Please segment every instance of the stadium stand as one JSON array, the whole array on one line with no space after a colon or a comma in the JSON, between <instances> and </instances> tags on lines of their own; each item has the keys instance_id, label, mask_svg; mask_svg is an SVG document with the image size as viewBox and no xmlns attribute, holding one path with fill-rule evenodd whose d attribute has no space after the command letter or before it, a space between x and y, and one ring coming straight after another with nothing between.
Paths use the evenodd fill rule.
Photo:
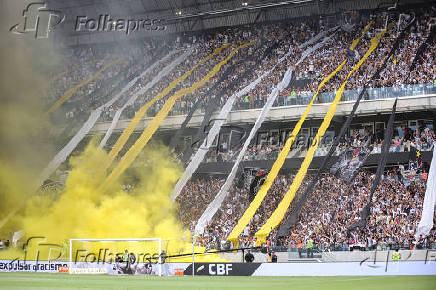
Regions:
<instances>
[{"instance_id":1,"label":"stadium stand","mask_svg":"<svg viewBox=\"0 0 436 290\"><path fill-rule=\"evenodd\" d=\"M312 275L312 265L316 275L355 275L355 268L374 258L373 266L364 275L435 275L435 268L416 266L418 262L432 265L436 246L436 213L434 209L436 174L436 2L419 0L396 1L392 4L382 0L366 1L263 1L251 2L191 0L171 3L129 0L113 9L140 17L147 6L154 23L165 15L164 28L133 35L111 36L112 31L80 32L77 27L64 38L54 38L61 43L55 64L48 69L42 106L41 121L47 128L28 128L22 143L32 144L44 132L50 139L50 151L43 152L44 166L26 165L20 179L9 173L21 166L16 152L0 155L8 166L0 167L0 183L7 193L0 193L0 271L12 271L12 250L27 255L26 231L32 227L58 239L60 269L71 274L92 273L164 275ZM61 1L47 0L52 12L67 11L56 34L75 21L71 16L75 9L113 7L117 1L69 0ZM119 251L109 266L96 267L84 257L73 265L73 251L96 249L100 244ZM6 124L4 132L20 127L23 117ZM137 249L148 250L142 261L132 252ZM330 272L327 262L342 268L343 272ZM37 211L42 209L41 224L34 224ZM27 178L27 171L32 171L26 185L18 184ZM271 264L290 264L289 270ZM106 25L116 27L118 21L111 21ZM98 214L105 218L92 220ZM388 262L399 262L388 268Z\"/></svg>"},{"instance_id":2,"label":"stadium stand","mask_svg":"<svg viewBox=\"0 0 436 290\"><path fill-rule=\"evenodd\" d=\"M428 65L433 58L434 54L432 47L423 54L428 69L413 71L416 76L408 77L408 65L413 58L418 48L430 33L429 28L432 19L436 17L435 12L423 10L414 11L417 15L417 24L409 34L407 45L403 44L395 60L389 63L387 69L381 74L381 78L371 88L400 87L407 85L432 83L433 67ZM316 86L327 72L331 72L340 62L352 34L342 31L336 34L328 46L309 56L296 70L296 78L307 85L288 89L282 92L275 105L307 104L307 98L312 96ZM202 58L201 52L216 46L217 43L221 43L251 39L259 39L264 47L270 41L284 35L284 39L294 37L299 39L290 39L286 41L302 43L307 35L315 35L320 28L312 21L293 28L274 25L252 28L248 31L236 28L225 31L216 32L216 36L208 34L205 41L202 36L189 39L194 43L184 44L197 46L196 51L191 58L175 70L174 75L180 74L180 71L186 71L190 63L194 63ZM78 59L90 67L71 68L71 73L66 74L51 83L50 97L47 101L53 103L55 98L70 88L75 83L85 80L118 55L125 55L124 52L114 53L114 49L87 47L71 48L70 56L66 55L65 62L74 64ZM147 45L138 44L136 49L143 52L130 51L124 66L117 66L107 73L106 80L121 70L128 68L132 70L130 63L139 63L137 59L133 60L133 56L141 55L145 51L153 51L153 45L147 42ZM263 106L264 100L260 88L250 93L248 101L243 97L235 106L241 109L258 108ZM368 32L368 36L374 35L375 31L384 26L382 14L362 16L356 26L362 26L373 17L376 24ZM188 113L195 100L178 101L172 112L173 115ZM384 39L379 53L382 54L390 49L390 44L399 31L394 26L392 31L388 32L389 36ZM361 72L358 76L351 78L346 90L354 90L362 86L365 74ZM123 115L124 118L132 118L134 113L146 100L144 96L136 101L131 108L129 107ZM97 81L89 84L76 94L90 94L94 90L104 86ZM332 92L340 83L340 77L327 84L322 92ZM370 73L380 61L376 57L372 57L365 65ZM102 104L104 100L100 100L99 103L82 104L81 111L95 109L98 104ZM163 83L156 85L150 93L154 95L168 85ZM152 117L162 104L162 100L153 106L149 113ZM357 52L359 56L363 55L366 40L364 39ZM331 94L319 97L320 101L331 101ZM147 77L138 81L137 86L147 82ZM373 95L369 94L369 98L377 98L377 90ZM115 104L107 110L112 110L120 105ZM277 49L277 53L283 53L283 49ZM244 70L244 66L236 68L240 71ZM291 28L293 32L292 36L288 33ZM194 83L196 79L190 79L190 83ZM172 73L167 79L172 80ZM272 82L277 83L277 76ZM204 71L212 67L204 67ZM75 112L78 107L73 105ZM118 104L124 103L119 99ZM265 71L267 66L262 66ZM287 45L283 42L282 47ZM190 85L186 82L185 87ZM249 50L254 51L255 47ZM198 76L203 73L198 72Z\"/></svg>"},{"instance_id":3,"label":"stadium stand","mask_svg":"<svg viewBox=\"0 0 436 290\"><path fill-rule=\"evenodd\" d=\"M192 35L182 40L178 39L168 43L158 56L146 54L156 43L138 43L121 64L108 69L106 80L122 74L133 75L145 67L138 64L142 62L151 63L173 51L175 52L140 79L112 105L104 108L100 121L111 121L117 110L123 107L119 120L133 118L138 109L171 83L173 79L180 76L214 49L223 44L232 44L232 48L245 41L255 40L254 45L246 49L251 61L247 61L240 52L207 84L194 94L189 94L176 102L170 114L174 116L189 114L192 107L199 114L207 111L208 100L214 100L216 108L222 107L229 96L272 67L279 57L290 47L295 60L304 51L301 44L321 33L326 33L328 28L321 21L305 20L294 24L270 24L245 28L233 28ZM310 54L294 70L293 82L287 88L280 92L274 107L307 105L316 87L327 74L335 69L346 56L349 62L323 87L316 103L330 103L335 91L353 65L364 53L369 44L369 39L386 26L386 13L373 14L362 12L347 23L351 28L341 27L322 48ZM434 10L418 9L406 15L406 21L416 16L416 23L407 35L407 41L401 44L399 50L368 91L365 99L369 100L397 96L433 92L434 67L428 65L434 58L434 49L430 45L420 57L419 64L425 65L426 69L415 68L411 73L408 69L419 48L431 35L431 23L436 15ZM213 221L206 229L200 240L202 245L212 247L227 245L226 237L250 202L242 189L234 185L230 193L217 213ZM180 207L180 216L186 228L191 229L223 184L223 179L211 177L188 182L177 199ZM68 87L90 77L110 59L116 58L113 49L78 47L72 48L65 60L72 64L79 58L90 65L62 75L51 83L51 101ZM342 101L354 100L358 91L381 62L380 55L385 55L407 21L392 26L381 41L380 45L355 76L350 77ZM397 127L390 148L390 152L408 152L412 146L420 151L431 150L435 135L432 125L411 128L406 124ZM253 234L276 206L283 195L283 191L292 179L292 175L283 175L276 179L270 193L247 228L241 241L243 245L253 245ZM239 98L233 106L234 110L254 109L263 107L267 96L282 77L289 63L285 63L276 67L274 72L246 95ZM340 143L336 151L337 156L350 149L369 147L371 155L380 153L383 129L364 128L351 130ZM65 114L71 120L78 111L85 115L90 113L85 110L94 109L108 100L107 95L97 93L106 83L99 81L93 81L75 93L91 96L86 103L78 99L73 102L67 101L73 109ZM243 162L252 161L275 160L284 143L284 139L278 136L262 142L259 138L248 149L243 158ZM224 142L209 151L204 161L208 163L233 162L240 149L238 145ZM157 73L180 56L185 48L192 48L192 54L168 72L167 76L149 88L145 87ZM221 58L199 67L192 75L173 88L172 92L185 88L200 80ZM369 21L374 21L352 54L347 48L357 31L361 30ZM305 157L310 141L310 133L303 144L292 147L288 158ZM292 232L281 245L297 245L311 234L307 232L296 237ZM166 99L162 98L154 103L147 112L147 116L153 117L162 107ZM191 148L178 144L174 153L183 159L185 149ZM325 143L316 151L315 156L324 156L330 143ZM330 231L326 230L320 244L332 239ZM237 78L253 65L255 74L244 74L244 79ZM343 229L334 234L342 236L341 243L347 243ZM368 242L369 237L360 232L360 241ZM124 105L134 94L138 95L134 101ZM108 139L108 147L112 146L115 135ZM330 208L326 211L331 215L336 209ZM335 184L333 177L327 175L328 180ZM381 234L380 239L387 243L386 237ZM189 204L196 204L194 211ZM312 220L320 221L319 215ZM417 225L415 217L413 228ZM305 224L303 228L312 228ZM342 193L349 189L342 189Z\"/></svg>"}]
</instances>

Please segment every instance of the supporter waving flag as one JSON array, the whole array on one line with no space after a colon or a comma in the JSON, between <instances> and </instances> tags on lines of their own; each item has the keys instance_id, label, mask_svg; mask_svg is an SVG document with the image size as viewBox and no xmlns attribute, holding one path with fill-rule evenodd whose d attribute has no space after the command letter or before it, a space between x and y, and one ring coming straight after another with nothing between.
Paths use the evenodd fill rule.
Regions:
<instances>
[{"instance_id":1,"label":"supporter waving flag","mask_svg":"<svg viewBox=\"0 0 436 290\"><path fill-rule=\"evenodd\" d=\"M372 150L372 147L359 147L357 148L353 148L345 150L339 157L338 161L331 167L330 172L338 177L343 179L348 185L353 181L359 170L363 165L370 154Z\"/></svg>"}]
</instances>

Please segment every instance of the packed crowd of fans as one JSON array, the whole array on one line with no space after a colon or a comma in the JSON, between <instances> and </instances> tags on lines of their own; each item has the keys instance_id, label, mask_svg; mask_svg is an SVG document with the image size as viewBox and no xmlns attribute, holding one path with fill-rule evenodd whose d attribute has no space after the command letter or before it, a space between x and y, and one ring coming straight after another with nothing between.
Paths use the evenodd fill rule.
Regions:
<instances>
[{"instance_id":1,"label":"packed crowd of fans","mask_svg":"<svg viewBox=\"0 0 436 290\"><path fill-rule=\"evenodd\" d=\"M412 147L419 151L426 151L431 150L433 142L436 142L436 135L434 130L429 127L423 126L419 126L414 129L407 127L400 127L394 128L394 136L391 143L390 152L410 152ZM356 130L350 130L350 134L346 134L337 147L333 155L337 156L346 150L363 147L371 149L370 154L380 153L384 137L384 130L378 130L374 133L368 130L362 129ZM244 161L255 160L276 160L283 147L285 140L274 145L267 142L261 144L249 146L243 158ZM229 162L234 161L239 152L240 146L234 146L230 148L227 146L220 146L214 150L210 150L205 160L207 162ZM310 145L309 138L304 142L292 146L287 158L300 157L304 157L306 152ZM324 156L328 153L330 142L321 143L314 156Z\"/></svg>"},{"instance_id":2,"label":"packed crowd of fans","mask_svg":"<svg viewBox=\"0 0 436 290\"><path fill-rule=\"evenodd\" d=\"M309 238L313 238L318 247L325 250L343 250L355 245L365 248L392 248L401 247L405 248L428 247L435 242L434 228L427 237L414 238L421 215L426 185L420 178L407 187L398 179L398 174L395 170L386 173L384 179L377 189L372 200L371 212L364 228L353 229L353 225L360 221L362 211L369 201L369 194L375 174L367 172L360 172L353 182L348 185L342 180L330 175L323 176L302 209L298 218L298 222L292 227L288 236L278 242L278 244L295 248L301 248Z\"/></svg>"},{"instance_id":3,"label":"packed crowd of fans","mask_svg":"<svg viewBox=\"0 0 436 290\"><path fill-rule=\"evenodd\" d=\"M253 40L254 44L239 53L226 65L217 74L213 79L193 93L186 96L176 102L171 114L187 114L198 100L203 100L200 109L204 110L208 100L216 100L219 105L223 104L228 97L274 65L279 57L289 51L293 52L288 59L277 67L271 75L249 93L237 100L234 109L258 108L263 106L269 93L280 80L285 70L297 60L305 48L299 48L300 44L310 39L318 33L327 29L321 19L305 20L292 23L271 24L246 28L228 28L203 34L176 38L165 43L149 40L125 46L96 45L73 47L64 51L63 62L50 84L47 102L48 106L52 104L71 88L88 79L105 66L120 59L92 81L77 90L65 105L66 118L88 113L114 96L113 90L117 85L122 86L155 61L174 49L179 50L168 61L158 66L150 73L142 78L117 102L103 114L103 120L110 120L116 110L120 108L130 96L151 80L156 74L189 47L193 47L194 52L164 78L126 109L121 118L132 118L138 109L168 85L172 80L179 77L215 49L232 41L231 47L199 67L184 81L179 84L169 95L182 88L188 87L200 79L232 49L241 44ZM373 14L357 13L335 31L330 32L331 40L321 48L311 54L300 64L293 69L296 79L305 80L304 85L297 87L290 86L281 92L274 105L284 105L305 104L310 100L319 83L343 61L348 60L346 64L322 89L318 101L331 101L332 93L337 90L351 68L369 47L371 38L384 28L388 13ZM371 87L402 87L406 84L428 84L434 82L434 64L435 54L434 45L429 45L419 58L416 68L409 74L409 67L419 47L427 38L436 15L435 9L416 10L402 18L398 27L395 18L376 51L370 56L360 70L349 79L346 90L355 90L361 88L367 79L376 69L386 56L399 32L416 14L417 20L399 51ZM375 21L368 32L364 35L353 53L347 48L370 20ZM148 111L149 116L155 115L160 109L167 98L163 98L155 103ZM223 73L228 66L232 67L230 75L211 91L208 90L222 77ZM243 81L238 78L254 63L256 73L247 75ZM265 50L275 42L279 44L265 59L261 59ZM228 86L229 82L238 79L236 86Z\"/></svg>"},{"instance_id":4,"label":"packed crowd of fans","mask_svg":"<svg viewBox=\"0 0 436 290\"><path fill-rule=\"evenodd\" d=\"M170 84L219 47L231 42L229 47L194 70L191 75L181 82L164 97L153 104L147 112L147 116L154 116L173 93L199 81L234 49L241 44L254 40L253 44L237 53L208 83L177 101L171 111L172 115L187 114L200 99L199 109L203 111L210 101L215 101L220 108L230 96L264 73L275 66L273 72L251 91L237 100L233 108L241 110L263 107L270 93L281 80L288 67L293 66L295 80L303 80L299 87L292 85L281 92L275 104L279 106L306 104L312 97L321 81L345 60L346 64L320 91L319 102L329 102L334 93L346 79L348 73L369 48L371 39L385 27L386 14L366 15L362 13L330 34L331 39L325 46L309 55L300 65L294 65L305 49L299 46L327 28L319 21L307 20L283 24L271 24L246 28L229 28L176 40L164 45L149 41L126 48L127 52L114 47L73 47L65 53L65 72L53 77L47 100L48 108L69 89L88 79L111 62L121 60L109 67L98 77L77 90L64 106L66 119L72 119L79 115L86 115L115 96L113 90L122 86L146 69L149 65L173 50L178 50L169 59L138 80L122 97L104 112L102 119L109 122L120 107L163 69L190 47L194 52L150 89L139 97L123 111L122 119L131 119L139 109ZM324 175L303 208L296 224L285 239L280 241L281 245L297 247L313 236L320 246L340 248L355 244L362 244L366 246L398 244L412 246L426 246L434 242L434 228L431 235L416 240L413 236L421 213L425 183L417 181L406 187L399 181L396 173L389 172L374 195L372 212L365 229L349 231L349 227L359 220L362 207L368 203L369 191L374 175L368 172L361 172L350 186L332 175ZM419 48L426 40L430 32L430 25L436 16L435 9L416 12L417 21L397 53L371 87L402 87L408 84L426 84L435 82L435 54L434 45L430 45L419 58L417 68L409 73L409 67ZM229 246L226 238L250 203L247 189L234 185L214 218L197 241L203 246L221 248ZM178 198L181 219L185 227L191 229L222 186L224 180L217 178L190 180ZM349 78L346 90L358 90L366 83L380 65L391 48L399 32L414 15L410 14L400 23L389 28L379 45L357 72ZM244 230L240 242L241 246L253 246L255 233L275 209L292 182L294 174L278 176L265 199L248 226ZM429 150L436 140L435 131L428 128L417 128L413 130L406 128L398 131L393 141L390 151L409 151L411 146L421 150ZM379 153L382 133L353 132L340 143L337 154L351 147L373 146L373 153ZM266 145L250 146L243 160L264 159L276 159L282 145ZM226 146L225 150L215 150L208 155L207 161L229 161L236 155L237 149ZM374 23L353 51L348 49L353 40L372 19ZM312 176L308 175L297 193L296 200L300 198ZM277 64L278 59L289 51L290 57ZM276 240L274 231L270 240ZM224 74L230 68L230 74Z\"/></svg>"},{"instance_id":5,"label":"packed crowd of fans","mask_svg":"<svg viewBox=\"0 0 436 290\"><path fill-rule=\"evenodd\" d=\"M179 205L180 213L180 219L183 223L186 228L191 229L194 225L192 223L196 221L202 214L205 208L213 199L215 195L219 190L224 183L224 179L216 178L211 178L205 179L192 180L188 182L177 199Z\"/></svg>"},{"instance_id":6,"label":"packed crowd of fans","mask_svg":"<svg viewBox=\"0 0 436 290\"><path fill-rule=\"evenodd\" d=\"M329 175L323 175L302 212L298 223L288 238L273 244L296 248L303 246L308 238L314 238L318 246L324 249L349 249L350 246L357 245L367 248L378 246L384 248L397 246L408 247L427 247L435 242L431 236L415 240L414 235L421 213L425 184L418 178L411 185L402 183L399 168L386 174L383 183L374 196L373 202L375 210L368 221L368 229L361 231L348 231L348 228L359 220L363 206L367 204L369 191L375 174L362 171L349 186L342 179ZM197 238L198 243L209 248L226 248L231 247L226 239L250 203L248 189L236 186L236 181L225 200L211 222L205 229L204 234ZM215 196L223 183L222 179L205 180L199 179L186 185L178 200L181 207L181 217L186 227L192 229L198 219ZM276 178L268 194L248 226L244 230L240 240L241 246L254 246L254 234L272 213L292 183L293 175L283 175ZM411 147L424 151L433 148L436 138L434 131L422 123L412 129L408 127L397 127L390 148L390 152L411 151ZM337 154L349 149L373 146L372 153L380 153L380 148L383 141L384 132L380 130L371 135L368 130L353 129L339 144ZM276 151L268 150L268 146L262 145L257 153L252 146L247 155L275 159L280 149L278 146L273 147ZM308 175L300 188L288 213L292 211L313 176ZM226 146L220 146L219 156L232 156ZM337 218L341 224L340 230L336 231L332 219ZM331 225L322 236L313 234L325 229ZM311 221L305 221L306 213L311 215ZM189 206L195 203L195 211ZM392 231L399 234L395 237L392 236ZM270 239L275 240L275 231ZM386 225L378 221L386 221ZM394 196L397 192L400 196Z\"/></svg>"},{"instance_id":7,"label":"packed crowd of fans","mask_svg":"<svg viewBox=\"0 0 436 290\"><path fill-rule=\"evenodd\" d=\"M414 69L409 76L409 68L413 60L420 45L424 43L429 35L432 27L431 24L436 24L436 9L432 9L420 10L416 20L416 24L412 27L406 41L400 45L399 53L398 53L393 61L388 63L386 70L381 73L380 78L373 87L400 87L406 84L423 84L432 83L435 79L435 69L433 65L431 65L435 60L435 51L434 46L430 42L429 46L418 59L419 61Z\"/></svg>"},{"instance_id":8,"label":"packed crowd of fans","mask_svg":"<svg viewBox=\"0 0 436 290\"><path fill-rule=\"evenodd\" d=\"M404 185L399 177L399 168L385 172L383 180L377 189L372 200L371 212L364 229L351 229L360 219L363 208L369 201L369 193L375 176L373 172L361 171L349 185L341 179L330 174L323 174L306 203L302 207L296 223L291 229L288 236L276 238L278 226L269 236L270 245L294 248L302 248L310 237L314 240L317 248L324 250L348 250L354 246L370 249L377 247L380 249L401 247L406 248L414 248L431 247L435 242L435 228L428 236L415 238L416 229L421 215L426 183L422 181L423 176L417 174L410 185ZM204 233L197 238L197 242L204 247L222 249L229 248L228 236L250 203L248 190L243 187L233 187L211 222L204 228ZM198 219L223 184L223 179L215 179L199 179L188 184L178 199L181 218L186 228L193 229ZM261 206L242 233L239 240L241 248L254 246L255 240L254 235L273 212L293 181L294 174L278 175ZM308 174L302 184L287 214L292 212L307 187L308 183L312 181L313 175Z\"/></svg>"},{"instance_id":9,"label":"packed crowd of fans","mask_svg":"<svg viewBox=\"0 0 436 290\"><path fill-rule=\"evenodd\" d=\"M61 72L53 76L50 82L49 94L46 100L48 108L52 105L65 94L70 90L74 90L72 96L68 98L61 108L67 119L71 119L86 116L93 110L110 100L125 85L150 63L157 52L155 48L157 44L151 41L147 42L140 41L123 46L106 46L101 45L72 47L66 50L64 60L57 70ZM166 45L159 44L162 48L159 52L166 51Z\"/></svg>"},{"instance_id":10,"label":"packed crowd of fans","mask_svg":"<svg viewBox=\"0 0 436 290\"><path fill-rule=\"evenodd\" d=\"M387 95L393 96L393 93L397 93L401 96L410 93L420 94L422 89L435 90L433 84L435 75L433 66L435 53L434 46L427 48L409 77L409 68L419 48L426 40L430 33L431 24L435 22L436 14L436 9L416 11L416 22L406 37L406 41L402 42L398 52L382 72L379 78L371 84L372 89L368 90L367 98L376 98L383 97L383 91L376 88L395 87L394 90L390 89ZM289 89L283 92L283 104L307 104L316 90L319 83L344 60L344 53L337 55L337 51L345 52L352 39L343 32L335 33L330 45L311 54L301 65L296 68L297 79L309 79L304 86ZM367 74L372 75L383 61L400 31L412 20L414 13L403 17L399 27L394 25L388 29L376 51L370 55L359 71L350 78L347 84L343 99L355 99L357 95L357 90L362 88ZM353 64L364 54L369 45L369 39L386 27L384 21L387 17L387 13L383 13L370 17L375 23L358 44L354 54L347 51L348 63ZM317 101L323 102L331 101L343 78L342 74L348 73L349 69L343 69L323 87ZM431 84L428 88L421 87L417 89L406 86L409 84ZM361 18L357 21L359 28L369 22L369 18ZM425 69L419 68L422 64ZM409 92L414 90L417 92Z\"/></svg>"}]
</instances>

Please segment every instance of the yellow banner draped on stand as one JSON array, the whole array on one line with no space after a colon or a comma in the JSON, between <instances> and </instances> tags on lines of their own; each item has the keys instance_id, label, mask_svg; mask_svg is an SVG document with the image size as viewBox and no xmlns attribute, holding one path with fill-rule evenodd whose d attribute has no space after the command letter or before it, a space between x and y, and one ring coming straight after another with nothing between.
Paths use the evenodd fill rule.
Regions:
<instances>
[{"instance_id":1,"label":"yellow banner draped on stand","mask_svg":"<svg viewBox=\"0 0 436 290\"><path fill-rule=\"evenodd\" d=\"M201 60L196 64L188 71L181 76L172 81L169 85L160 92L151 100L141 107L130 122L128 126L124 130L109 153L109 164L106 164L108 168L110 165L121 150L140 121L144 116L150 107L159 100L165 97L173 89L181 82L191 75L194 70L199 66L203 64L226 48L232 44L228 43L216 49L210 54Z\"/></svg>"},{"instance_id":2,"label":"yellow banner draped on stand","mask_svg":"<svg viewBox=\"0 0 436 290\"><path fill-rule=\"evenodd\" d=\"M118 64L124 61L123 59L119 59L105 65L99 70L86 80L78 84L71 88L61 97L51 106L47 112L48 113L50 113L54 111L70 98L76 91L89 83L99 76L102 73L110 67L116 64Z\"/></svg>"},{"instance_id":3,"label":"yellow banner draped on stand","mask_svg":"<svg viewBox=\"0 0 436 290\"><path fill-rule=\"evenodd\" d=\"M142 150L159 127L174 105L176 101L186 95L194 92L194 91L202 86L212 78L221 68L225 64L241 49L250 45L254 42L253 41L243 44L237 47L224 59L214 66L212 70L207 73L200 81L196 82L189 87L180 90L173 94L165 103L162 108L152 120L135 143L121 159L117 166L112 171L103 183L102 188L103 191L123 173L127 169Z\"/></svg>"},{"instance_id":4,"label":"yellow banner draped on stand","mask_svg":"<svg viewBox=\"0 0 436 290\"><path fill-rule=\"evenodd\" d=\"M260 206L266 195L273 183L284 163L292 145L294 142L296 137L300 131L301 127L305 120L321 88L339 71L343 68L347 61L345 59L332 73L322 80L317 89L309 104L306 108L303 114L297 123L289 137L285 143L279 155L273 165L266 179L253 200L230 234L227 239L233 243L233 247L238 247L238 238L257 210ZM363 29L360 37L354 40L350 46L350 49L353 50L371 26L373 22L369 22Z\"/></svg>"},{"instance_id":5,"label":"yellow banner draped on stand","mask_svg":"<svg viewBox=\"0 0 436 290\"><path fill-rule=\"evenodd\" d=\"M60 73L59 73L54 76L50 79L49 80L48 84L49 82L49 84L55 81L69 73L71 71L65 71Z\"/></svg>"},{"instance_id":6,"label":"yellow banner draped on stand","mask_svg":"<svg viewBox=\"0 0 436 290\"><path fill-rule=\"evenodd\" d=\"M256 237L256 245L260 245L264 243L268 234L281 222L303 180L312 161L314 153L318 147L321 140L330 124L331 121L336 111L337 106L342 96L342 94L350 76L364 63L369 56L377 47L381 38L385 34L387 30L383 30L371 39L371 45L365 54L348 74L346 79L337 92L335 98L330 107L316 135L310 148L309 149L305 158L289 189L276 209L267 221L255 235Z\"/></svg>"}]
</instances>

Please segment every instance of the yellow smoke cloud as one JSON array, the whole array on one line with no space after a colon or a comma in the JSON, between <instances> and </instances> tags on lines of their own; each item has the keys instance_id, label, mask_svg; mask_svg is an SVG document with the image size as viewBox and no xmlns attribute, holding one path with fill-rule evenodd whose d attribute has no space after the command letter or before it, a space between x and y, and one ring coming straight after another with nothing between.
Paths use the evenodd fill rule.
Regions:
<instances>
[{"instance_id":1,"label":"yellow smoke cloud","mask_svg":"<svg viewBox=\"0 0 436 290\"><path fill-rule=\"evenodd\" d=\"M49 195L36 195L38 175L56 152L52 149L53 140L50 136L51 126L44 105L44 95L51 78L46 72L51 70L58 57L48 40L37 40L31 35L16 36L3 28L0 32L0 62L0 166L0 239L10 239L15 231L21 230L25 232L25 239L34 236L44 236L47 243L61 244L72 238L132 238L155 237L172 240L164 245L167 254L178 253L190 253L192 249L189 231L184 230L178 220L176 204L172 203L169 196L175 182L181 174L180 168L168 159L169 151L163 146L150 147L138 160L143 165L129 169L118 182L112 183L105 193L98 190L104 180L106 173L102 166L109 160L107 153L99 148L95 142L91 142L84 152L70 160L71 170L63 190ZM25 6L24 1L0 1L0 11L4 12L0 18L0 27L6 28L21 21L22 11ZM20 246L0 251L0 259L24 259L25 252ZM37 251L41 250L39 260L48 259L48 247L41 247L32 242L26 249L28 259L35 259ZM135 187L128 192L122 190L122 183L133 182ZM116 244L115 249L124 251L126 244ZM198 261L217 257L199 256ZM144 250L155 251L156 244L152 246ZM92 244L93 249L107 244Z\"/></svg>"},{"instance_id":2,"label":"yellow smoke cloud","mask_svg":"<svg viewBox=\"0 0 436 290\"><path fill-rule=\"evenodd\" d=\"M49 159L53 154L52 146L47 140L52 127L49 120L44 114L44 96L48 83L48 75L44 73L53 65L57 58L54 50L47 41L37 41L33 36L12 34L8 29L11 25L22 21L22 11L26 4L22 1L0 1L0 11L2 11L0 19L0 39L0 100L0 235L0 239L8 238L16 227L16 220L10 220L15 211L19 211L27 197L35 192L37 179L41 169L47 164Z\"/></svg>"},{"instance_id":3,"label":"yellow smoke cloud","mask_svg":"<svg viewBox=\"0 0 436 290\"><path fill-rule=\"evenodd\" d=\"M177 205L170 200L171 191L181 172L181 168L169 158L169 152L167 148L161 145L150 146L138 160L140 166L134 167L121 179L120 183L115 184L106 192L99 190L99 186L103 181L106 173L101 163L109 158L106 152L97 146L96 142L92 141L81 155L71 158L70 163L72 168L63 191L56 196L33 196L28 202L23 215L18 218L21 228L25 231L26 237L39 236L45 237L46 242L62 245L64 241L75 238L113 239L118 238L159 238L172 241L163 243L163 248L168 255L192 252L191 233L183 228L177 217ZM73 252L83 247L89 252L98 253L99 248L109 247L112 253L122 253L125 249L135 252L144 251L157 253L157 243L118 243L96 242L84 244L79 242L73 245ZM30 242L27 254L27 259L35 259L38 249L40 253L39 260L48 259L49 247L42 247ZM15 249L4 253L0 253L0 259L13 259L24 255L23 251ZM134 183L132 189L128 191L122 189L121 183ZM198 260L216 260L218 257L206 256L197 256ZM191 257L175 261L190 261ZM63 259L68 259L69 255L65 255Z\"/></svg>"}]
</instances>

